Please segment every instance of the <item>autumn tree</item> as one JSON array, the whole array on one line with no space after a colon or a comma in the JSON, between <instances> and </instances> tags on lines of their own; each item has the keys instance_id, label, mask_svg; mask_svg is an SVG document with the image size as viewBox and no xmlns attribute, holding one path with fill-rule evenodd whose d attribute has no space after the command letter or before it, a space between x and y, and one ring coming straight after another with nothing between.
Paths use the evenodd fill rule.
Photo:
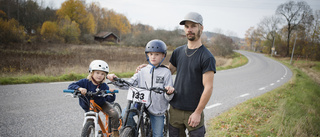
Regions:
<instances>
[{"instance_id":1,"label":"autumn tree","mask_svg":"<svg viewBox=\"0 0 320 137\"><path fill-rule=\"evenodd\" d=\"M60 21L59 25L60 31L59 30L59 35L63 37L66 43L76 43L80 40L78 39L81 33L80 28L79 30L79 25L74 21L70 21L72 20L68 17L70 16L66 16L65 18Z\"/></svg>"},{"instance_id":2,"label":"autumn tree","mask_svg":"<svg viewBox=\"0 0 320 137\"><path fill-rule=\"evenodd\" d=\"M123 33L124 35L127 34L131 32L131 25L126 16L122 14L118 14L116 20L116 21L118 25L116 27L118 31L119 29L120 35L120 37Z\"/></svg>"},{"instance_id":3,"label":"autumn tree","mask_svg":"<svg viewBox=\"0 0 320 137\"><path fill-rule=\"evenodd\" d=\"M89 4L87 8L87 11L92 14L94 21L95 25L94 32L98 32L99 28L100 30L99 26L104 25L102 24L100 25L101 21L100 21L102 18L102 9L100 8L100 4L97 2L93 2Z\"/></svg>"},{"instance_id":4,"label":"autumn tree","mask_svg":"<svg viewBox=\"0 0 320 137\"><path fill-rule=\"evenodd\" d=\"M245 36L245 40L250 49L254 51L260 50L262 49L261 45L262 47L261 41L262 43L262 38L261 33L257 32L260 30L253 28L255 27L251 27L246 31Z\"/></svg>"},{"instance_id":5,"label":"autumn tree","mask_svg":"<svg viewBox=\"0 0 320 137\"><path fill-rule=\"evenodd\" d=\"M59 28L56 22L55 22L48 21L44 22L41 28L41 30L40 34L43 36L44 40L54 41L57 42L62 41L60 37L59 36Z\"/></svg>"},{"instance_id":6,"label":"autumn tree","mask_svg":"<svg viewBox=\"0 0 320 137\"><path fill-rule=\"evenodd\" d=\"M0 43L4 43L5 44L13 42L23 42L25 38L24 27L20 25L18 21L14 19L5 20L1 18L0 19Z\"/></svg>"},{"instance_id":7,"label":"autumn tree","mask_svg":"<svg viewBox=\"0 0 320 137\"><path fill-rule=\"evenodd\" d=\"M276 12L277 15L281 15L285 20L287 24L287 43L286 56L289 56L289 52L290 48L289 46L290 40L293 30L295 30L299 24L304 23L306 23L310 18L312 14L312 10L309 5L306 2L302 1L298 2L292 1L288 1L290 2L287 2L278 6Z\"/></svg>"},{"instance_id":8,"label":"autumn tree","mask_svg":"<svg viewBox=\"0 0 320 137\"><path fill-rule=\"evenodd\" d=\"M253 49L254 41L254 31L255 31L254 27L251 27L246 31L245 36L245 40L247 44L247 45L249 48L249 49L253 50L254 48Z\"/></svg>"},{"instance_id":9,"label":"autumn tree","mask_svg":"<svg viewBox=\"0 0 320 137\"><path fill-rule=\"evenodd\" d=\"M82 34L94 34L95 28L95 24L94 19L92 14L87 12L84 3L80 0L68 0L63 3L62 3L61 7L56 13L58 17L60 20L65 18L67 16L69 17L71 21L74 21L77 25L78 23Z\"/></svg>"},{"instance_id":10,"label":"autumn tree","mask_svg":"<svg viewBox=\"0 0 320 137\"><path fill-rule=\"evenodd\" d=\"M111 10L103 10L103 21L105 22L106 26L105 25L104 30L108 30L111 31L120 36L121 34L124 35L130 32L131 32L131 25L127 18L122 14L116 13L115 11Z\"/></svg>"}]
</instances>

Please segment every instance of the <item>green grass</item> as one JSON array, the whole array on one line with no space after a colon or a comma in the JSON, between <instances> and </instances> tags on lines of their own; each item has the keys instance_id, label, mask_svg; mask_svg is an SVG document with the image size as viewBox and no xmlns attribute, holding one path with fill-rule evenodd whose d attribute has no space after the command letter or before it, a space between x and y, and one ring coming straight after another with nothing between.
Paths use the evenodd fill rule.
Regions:
<instances>
[{"instance_id":1,"label":"green grass","mask_svg":"<svg viewBox=\"0 0 320 137\"><path fill-rule=\"evenodd\" d=\"M320 136L320 86L316 83L307 75L299 69L288 65L288 61L284 62L293 72L293 77L289 82L282 86L261 96L249 100L210 120L209 124L207 136L211 137L222 136L270 136L270 137L277 136L293 137L295 136L299 137Z\"/></svg>"},{"instance_id":2,"label":"green grass","mask_svg":"<svg viewBox=\"0 0 320 137\"><path fill-rule=\"evenodd\" d=\"M1 77L0 79L0 83L1 85L12 84L23 84L30 83L47 82L51 82L68 81L72 81L82 79L87 77L87 74L81 74L69 73L71 74L67 74L56 77L54 76L50 76L32 75L27 75L16 77Z\"/></svg>"},{"instance_id":3,"label":"green grass","mask_svg":"<svg viewBox=\"0 0 320 137\"><path fill-rule=\"evenodd\" d=\"M233 58L231 65L229 65L225 67L217 67L217 70L223 70L235 68L242 66L246 64L247 64L248 60L246 57L239 53L235 52L234 53L232 56L232 60Z\"/></svg>"},{"instance_id":4,"label":"green grass","mask_svg":"<svg viewBox=\"0 0 320 137\"><path fill-rule=\"evenodd\" d=\"M16 77L1 77L0 79L0 83L1 85L14 84L24 84L31 83L48 82L52 82L69 81L76 81L87 77L88 74L87 73L81 74L71 73L69 74L65 74L60 76L54 77L56 76L50 76L32 75L27 75ZM129 72L127 73L121 73L117 74L116 72L116 75L122 78L123 77L129 77L133 75L135 73L133 72Z\"/></svg>"}]
</instances>

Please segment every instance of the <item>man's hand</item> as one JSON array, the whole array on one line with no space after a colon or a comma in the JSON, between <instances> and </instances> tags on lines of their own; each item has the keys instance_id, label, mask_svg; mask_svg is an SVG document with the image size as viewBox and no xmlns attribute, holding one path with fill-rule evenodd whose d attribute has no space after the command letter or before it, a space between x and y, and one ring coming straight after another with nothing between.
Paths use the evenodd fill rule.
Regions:
<instances>
[{"instance_id":1,"label":"man's hand","mask_svg":"<svg viewBox=\"0 0 320 137\"><path fill-rule=\"evenodd\" d=\"M201 118L201 113L199 114L195 112L193 112L190 116L188 122L189 126L194 127L198 126L200 122Z\"/></svg>"},{"instance_id":2,"label":"man's hand","mask_svg":"<svg viewBox=\"0 0 320 137\"><path fill-rule=\"evenodd\" d=\"M136 72L134 73L138 73L142 68L147 66L147 64L143 64L139 65L136 69Z\"/></svg>"}]
</instances>

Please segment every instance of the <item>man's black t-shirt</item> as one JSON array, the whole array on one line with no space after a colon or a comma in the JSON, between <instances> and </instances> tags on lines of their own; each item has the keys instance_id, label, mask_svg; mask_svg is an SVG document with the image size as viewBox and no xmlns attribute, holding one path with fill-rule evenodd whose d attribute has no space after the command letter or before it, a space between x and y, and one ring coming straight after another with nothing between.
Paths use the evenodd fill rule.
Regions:
<instances>
[{"instance_id":1,"label":"man's black t-shirt","mask_svg":"<svg viewBox=\"0 0 320 137\"><path fill-rule=\"evenodd\" d=\"M183 45L174 50L170 59L170 63L177 68L177 72L175 81L174 86L175 90L175 94L173 98L170 102L170 105L178 109L190 111L194 111L198 105L201 96L203 92L204 88L202 80L203 74L208 71L212 71L216 74L216 69L215 64L216 62L214 57L208 49L203 45L196 49L187 49L187 45Z\"/></svg>"}]
</instances>

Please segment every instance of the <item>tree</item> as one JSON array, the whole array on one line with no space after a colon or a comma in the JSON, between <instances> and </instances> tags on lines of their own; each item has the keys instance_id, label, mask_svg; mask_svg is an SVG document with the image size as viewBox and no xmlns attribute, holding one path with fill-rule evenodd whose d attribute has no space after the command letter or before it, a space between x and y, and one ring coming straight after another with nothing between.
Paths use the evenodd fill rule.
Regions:
<instances>
[{"instance_id":1,"label":"tree","mask_svg":"<svg viewBox=\"0 0 320 137\"><path fill-rule=\"evenodd\" d=\"M254 27L251 27L246 31L245 36L245 40L247 44L249 47L249 49L253 50L254 48L253 49L254 37Z\"/></svg>"},{"instance_id":2,"label":"tree","mask_svg":"<svg viewBox=\"0 0 320 137\"><path fill-rule=\"evenodd\" d=\"M57 41L61 41L61 39L58 35L59 31L59 28L56 22L47 21L45 22L44 22L41 28L41 32L40 33L43 37L46 40L52 41L50 40Z\"/></svg>"},{"instance_id":3,"label":"tree","mask_svg":"<svg viewBox=\"0 0 320 137\"><path fill-rule=\"evenodd\" d=\"M119 31L121 36L121 34L126 34L130 33L131 29L131 25L127 18L127 17L122 14L118 14L116 18L116 21L118 25L116 25L116 27Z\"/></svg>"},{"instance_id":4,"label":"tree","mask_svg":"<svg viewBox=\"0 0 320 137\"><path fill-rule=\"evenodd\" d=\"M306 58L317 59L315 60L320 60L320 54L317 53L320 53L320 10L316 10L313 15L313 19L311 24L304 25L304 32L303 30L302 34L305 34L304 50L303 50L306 57Z\"/></svg>"},{"instance_id":5,"label":"tree","mask_svg":"<svg viewBox=\"0 0 320 137\"><path fill-rule=\"evenodd\" d=\"M95 25L93 15L89 15L91 14L87 12L85 6L83 2L79 0L68 0L63 3L62 2L61 8L55 13L57 14L59 19L63 19L67 16L69 17L71 21L75 21L75 23L79 24L79 28L80 28L82 34L93 34L95 29Z\"/></svg>"},{"instance_id":6,"label":"tree","mask_svg":"<svg viewBox=\"0 0 320 137\"><path fill-rule=\"evenodd\" d=\"M274 44L276 35L277 31L276 33L278 27L276 26L279 25L280 21L279 17L275 16L270 16L272 17L264 17L258 25L258 33L260 33L263 38L271 42L272 44L271 46L270 44L270 49L273 47L275 47ZM272 52L270 50L268 51Z\"/></svg>"},{"instance_id":7,"label":"tree","mask_svg":"<svg viewBox=\"0 0 320 137\"><path fill-rule=\"evenodd\" d=\"M251 27L246 31L245 36L245 40L250 49L254 51L260 50L262 49L261 44L261 35L258 31L260 30L253 28L255 27Z\"/></svg>"},{"instance_id":8,"label":"tree","mask_svg":"<svg viewBox=\"0 0 320 137\"><path fill-rule=\"evenodd\" d=\"M61 20L59 25L60 29L60 34L64 39L66 43L77 43L78 41L79 35L80 37L81 32L79 28L79 26L75 21L71 21L71 19L67 16L62 20Z\"/></svg>"},{"instance_id":9,"label":"tree","mask_svg":"<svg viewBox=\"0 0 320 137\"><path fill-rule=\"evenodd\" d=\"M87 11L92 14L94 21L95 25L94 32L98 32L100 24L100 20L102 19L102 8L101 10L100 6L98 2L93 2L87 7Z\"/></svg>"},{"instance_id":10,"label":"tree","mask_svg":"<svg viewBox=\"0 0 320 137\"><path fill-rule=\"evenodd\" d=\"M9 19L8 18L5 12L1 10L0 11L0 18L4 19L5 20Z\"/></svg>"},{"instance_id":11,"label":"tree","mask_svg":"<svg viewBox=\"0 0 320 137\"><path fill-rule=\"evenodd\" d=\"M295 30L298 25L302 23L306 23L308 21L312 14L312 10L308 4L306 2L302 1L296 3L295 1L289 1L289 2L282 4L277 7L276 14L284 17L287 23L287 44L286 55L284 56L289 56L289 52L290 48L289 46L290 40L291 34L292 36L292 31Z\"/></svg>"},{"instance_id":12,"label":"tree","mask_svg":"<svg viewBox=\"0 0 320 137\"><path fill-rule=\"evenodd\" d=\"M22 2L21 5L20 12L19 23L20 21L22 26L23 25L29 34L30 34L37 30L37 29L43 22L43 21L40 15L41 11L41 9L37 2L36 2L32 0L28 0L30 1Z\"/></svg>"},{"instance_id":13,"label":"tree","mask_svg":"<svg viewBox=\"0 0 320 137\"><path fill-rule=\"evenodd\" d=\"M217 54L221 56L225 57L233 53L234 45L233 47L234 43L233 40L231 38L221 34L219 34L216 36L211 40L213 45L214 50L216 53Z\"/></svg>"},{"instance_id":14,"label":"tree","mask_svg":"<svg viewBox=\"0 0 320 137\"><path fill-rule=\"evenodd\" d=\"M1 18L0 19L0 43L2 43L6 44L12 42L23 42L25 38L24 27L20 25L18 21L14 19L5 20Z\"/></svg>"}]
</instances>

